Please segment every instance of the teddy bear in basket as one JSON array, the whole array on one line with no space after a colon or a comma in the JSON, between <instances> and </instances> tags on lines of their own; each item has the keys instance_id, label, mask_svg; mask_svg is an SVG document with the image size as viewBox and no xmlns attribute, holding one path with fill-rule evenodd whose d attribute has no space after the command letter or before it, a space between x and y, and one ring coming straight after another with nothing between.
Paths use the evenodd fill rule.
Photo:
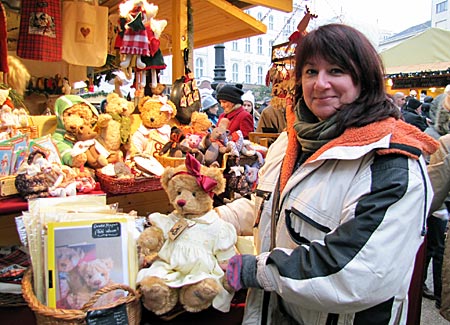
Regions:
<instances>
[{"instance_id":1,"label":"teddy bear in basket","mask_svg":"<svg viewBox=\"0 0 450 325\"><path fill-rule=\"evenodd\" d=\"M222 282L225 273L219 265L235 255L235 246L237 239L236 231L233 225L221 219L213 208L213 195L223 193L225 186L225 180L220 169L201 165L192 155L188 154L184 165L166 168L161 178L161 183L175 209L171 214L152 213L147 217L151 225L142 232L138 240L141 265L152 261L151 266L142 268L137 275L138 288L142 294L143 304L146 308L158 315L170 312L179 302L187 312L198 312L211 306L223 312L229 311L232 294L224 288Z\"/></svg>"}]
</instances>

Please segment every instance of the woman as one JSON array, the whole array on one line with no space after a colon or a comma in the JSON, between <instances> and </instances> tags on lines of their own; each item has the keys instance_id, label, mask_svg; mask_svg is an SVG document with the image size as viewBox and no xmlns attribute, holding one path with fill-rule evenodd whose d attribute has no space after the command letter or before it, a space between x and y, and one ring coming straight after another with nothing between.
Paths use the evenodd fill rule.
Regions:
<instances>
[{"instance_id":1,"label":"woman","mask_svg":"<svg viewBox=\"0 0 450 325\"><path fill-rule=\"evenodd\" d=\"M240 235L249 235L253 224L255 232L255 245L259 255L235 255L227 265L227 279L232 289L249 288L243 324L335 324L339 323L370 324L406 323L407 296L417 251L422 242L425 231L425 220L432 196L422 151L434 152L438 145L435 140L401 120L400 112L386 96L382 63L376 51L364 35L352 27L336 24L322 26L306 35L298 45L296 57L297 103L292 113L292 104L287 107L288 131L282 133L270 148L264 165L261 169L258 188L253 200L239 199L217 208L222 218L233 223Z\"/></svg>"},{"instance_id":2,"label":"woman","mask_svg":"<svg viewBox=\"0 0 450 325\"><path fill-rule=\"evenodd\" d=\"M224 111L219 117L218 125L222 118L227 118L229 121L228 129L231 134L239 130L241 131L244 138L248 140L248 134L254 131L254 124L252 115L245 110L242 105L243 103L241 96L243 95L243 91L239 88L235 86L227 84L220 88L218 92L216 97Z\"/></svg>"},{"instance_id":3,"label":"woman","mask_svg":"<svg viewBox=\"0 0 450 325\"><path fill-rule=\"evenodd\" d=\"M253 116L253 119L255 130L257 126L260 116L259 112L255 109L255 99L253 94L251 90L248 90L243 94L241 98L243 102L243 106L245 110Z\"/></svg>"}]
</instances>

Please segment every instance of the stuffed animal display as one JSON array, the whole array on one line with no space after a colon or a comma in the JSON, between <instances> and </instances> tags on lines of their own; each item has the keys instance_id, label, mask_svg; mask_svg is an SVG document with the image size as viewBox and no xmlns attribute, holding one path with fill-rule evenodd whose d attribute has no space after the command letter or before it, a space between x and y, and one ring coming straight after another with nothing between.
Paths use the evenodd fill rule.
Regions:
<instances>
[{"instance_id":1,"label":"stuffed animal display","mask_svg":"<svg viewBox=\"0 0 450 325\"><path fill-rule=\"evenodd\" d=\"M138 288L142 294L143 306L158 315L169 313L179 302L188 312L198 312L211 306L223 312L229 311L232 295L221 285L224 273L219 264L234 256L237 237L236 231L232 224L222 220L213 208L213 195L223 193L225 186L225 180L220 169L207 167L200 164L192 155L188 154L184 165L166 168L161 178L162 185L175 209L171 214L152 213L148 217L151 226L145 229L138 240L141 264L151 263L150 267L145 267L140 270L137 277Z\"/></svg>"}]
</instances>

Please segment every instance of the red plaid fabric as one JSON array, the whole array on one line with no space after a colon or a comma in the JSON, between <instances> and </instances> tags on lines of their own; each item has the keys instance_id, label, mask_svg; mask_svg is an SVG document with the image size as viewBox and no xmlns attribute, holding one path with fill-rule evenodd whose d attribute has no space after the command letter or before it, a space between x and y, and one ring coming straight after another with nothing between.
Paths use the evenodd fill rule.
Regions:
<instances>
[{"instance_id":1,"label":"red plaid fabric","mask_svg":"<svg viewBox=\"0 0 450 325\"><path fill-rule=\"evenodd\" d=\"M0 71L6 73L10 72L9 71L9 70L7 62L7 24L6 13L4 8L1 2L0 3Z\"/></svg>"},{"instance_id":2,"label":"red plaid fabric","mask_svg":"<svg viewBox=\"0 0 450 325\"><path fill-rule=\"evenodd\" d=\"M134 54L139 55L150 56L149 44L146 30L134 31L128 29L125 33L122 41L122 45L119 51L123 54Z\"/></svg>"},{"instance_id":3,"label":"red plaid fabric","mask_svg":"<svg viewBox=\"0 0 450 325\"><path fill-rule=\"evenodd\" d=\"M47 0L43 1L37 0L22 0L21 5L21 15L19 35L17 50L17 54L20 58L52 62L62 60L62 40L61 11L60 0Z\"/></svg>"}]
</instances>

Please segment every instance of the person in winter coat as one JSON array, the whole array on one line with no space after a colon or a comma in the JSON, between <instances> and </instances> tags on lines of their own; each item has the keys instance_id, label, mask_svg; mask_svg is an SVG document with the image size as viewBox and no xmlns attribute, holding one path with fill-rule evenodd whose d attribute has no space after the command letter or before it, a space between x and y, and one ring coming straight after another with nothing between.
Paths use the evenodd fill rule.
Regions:
<instances>
[{"instance_id":1,"label":"person in winter coat","mask_svg":"<svg viewBox=\"0 0 450 325\"><path fill-rule=\"evenodd\" d=\"M403 114L404 120L408 123L413 125L419 128L421 131L425 131L425 130L428 126L427 118L426 117L422 115L422 103L418 100L414 98L412 98L407 101L404 111L403 109Z\"/></svg>"},{"instance_id":2,"label":"person in winter coat","mask_svg":"<svg viewBox=\"0 0 450 325\"><path fill-rule=\"evenodd\" d=\"M241 198L216 208L222 218L234 224L239 235L250 235L253 229L257 255L236 255L229 260L226 273L228 284L235 290L249 287L244 316L243 324L405 324L407 316L408 294L417 252L424 240L425 222L432 197L432 191L422 153L435 151L439 145L434 139L402 120L400 110L386 97L382 61L368 39L354 28L339 24L331 24L318 27L301 38L296 48L296 103L288 103L286 110L288 124L287 129L268 150L265 163L260 170L258 186L252 199Z\"/></svg>"},{"instance_id":3,"label":"person in winter coat","mask_svg":"<svg viewBox=\"0 0 450 325\"><path fill-rule=\"evenodd\" d=\"M244 94L242 90L234 85L226 84L218 90L216 97L224 111L219 117L218 124L219 124L222 118L227 118L230 122L228 126L229 133L231 134L239 130L241 131L244 138L248 140L248 134L254 131L254 125L253 116L244 109L242 105L244 101L240 98Z\"/></svg>"},{"instance_id":4,"label":"person in winter coat","mask_svg":"<svg viewBox=\"0 0 450 325\"><path fill-rule=\"evenodd\" d=\"M427 237L427 247L426 270L431 260L433 261L433 292L425 292L426 286L424 288L424 296L436 300L435 304L437 308L441 308L442 303L442 291L445 289L447 295L445 307L447 310L447 315L450 316L450 291L449 286L450 278L445 279L447 286L443 285L442 277L446 232L449 216L446 204L444 203L447 198L450 191L450 133L439 138L440 146L438 151L431 155L429 164L427 168L434 194L427 223L428 230Z\"/></svg>"}]
</instances>

